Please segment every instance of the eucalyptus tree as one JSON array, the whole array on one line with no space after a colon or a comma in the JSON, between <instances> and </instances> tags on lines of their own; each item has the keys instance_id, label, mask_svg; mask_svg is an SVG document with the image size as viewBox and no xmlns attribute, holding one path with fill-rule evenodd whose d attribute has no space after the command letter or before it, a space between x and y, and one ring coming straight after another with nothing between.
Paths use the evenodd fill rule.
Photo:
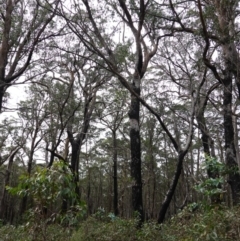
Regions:
<instances>
[{"instance_id":1,"label":"eucalyptus tree","mask_svg":"<svg viewBox=\"0 0 240 241\"><path fill-rule=\"evenodd\" d=\"M86 87L84 83L85 79L82 74L82 70L88 63L87 61L79 58L79 55L84 54L87 56L85 49L81 50L75 45L77 44L69 46L70 40L73 40L72 36L65 33L65 36L60 38L64 39L64 43L58 41L61 40L56 38L47 45L48 51L52 52L47 60L41 62L41 67L46 70L46 74L37 83L40 87L39 91L42 95L47 97L45 109L48 114L48 118L45 122L44 127L48 130L45 138L46 150L51 154L47 165L51 167L56 157L68 162L69 156L69 134L75 135L78 128L81 128L81 120L83 119L84 107L84 88ZM74 167L75 165L69 164Z\"/></svg>"},{"instance_id":2,"label":"eucalyptus tree","mask_svg":"<svg viewBox=\"0 0 240 241\"><path fill-rule=\"evenodd\" d=\"M148 63L157 50L157 44L160 38L151 33L150 28L156 19L149 17L147 23L147 10L151 4L148 2L140 1L140 3L120 1L116 2L112 1L99 3L97 9L87 1L83 0L81 4L73 1L73 5L75 8L75 13L71 8L71 11L66 11L63 6L64 13L63 14L68 26L85 45L104 60L107 65L108 70L114 73L119 79L124 80L128 83L123 76L127 76L124 66L131 71L128 78L132 80L128 86L136 93L140 96L140 87L141 81L147 69ZM131 96L131 105L129 115L131 128L130 132L131 142L131 165L132 187L132 200L133 210L138 212L141 220L143 220L142 193L141 160L141 147L139 123L140 117L140 102L133 93ZM118 43L111 38L110 35L118 37L119 33L119 24L128 26L131 36L125 44L124 39L127 35L123 34L123 41ZM128 49L133 46L134 42L136 49L128 61ZM113 18L112 26L106 26L106 18Z\"/></svg>"},{"instance_id":3,"label":"eucalyptus tree","mask_svg":"<svg viewBox=\"0 0 240 241\"><path fill-rule=\"evenodd\" d=\"M178 32L183 32L192 34L197 40L201 39L202 43L202 49L201 60L212 73L223 89L222 105L223 109L223 118L225 145L225 161L230 171L229 174L229 180L228 182L231 188L233 203L235 204L239 202L240 184L240 176L238 168L236 149L234 138L234 131L232 114L233 94L233 82L234 80L239 93L239 56L237 46L238 41L237 28L239 5L239 1L233 1L229 0L225 1L204 1L198 0L194 2L186 2L169 0L169 11L173 12L173 17L166 19L167 23L161 28L169 29L175 33ZM185 11L180 11L181 7L185 9Z\"/></svg>"},{"instance_id":4,"label":"eucalyptus tree","mask_svg":"<svg viewBox=\"0 0 240 241\"><path fill-rule=\"evenodd\" d=\"M71 31L82 41L87 48L98 55L104 62L104 66L115 75L125 88L129 90L131 94L131 102L129 114L130 124L131 154L132 199L133 210L139 213L141 221L144 221L143 210L142 195L141 150L140 130L139 126L140 116L140 103L146 107L157 119L170 140L177 154L177 160L176 169L171 184L160 209L159 222L163 222L167 210L171 201L177 185L181 172L184 158L190 147L193 134L193 125L196 101L195 97L190 90L189 95L189 122L186 124L188 132L186 136L185 144L182 148L180 141L177 140L164 122L161 115L141 97L141 86L143 78L145 78L150 61L157 52L160 39L168 38L168 42L173 35L173 31L165 30L160 26L168 18L161 14L157 14L167 10L166 5L148 1L141 1L138 3L130 1L128 2L119 0L118 2L107 1L100 2L97 7L89 1L83 0L81 4L73 1L74 11L62 5L62 15ZM202 86L202 81L196 87L196 95L199 95L199 91ZM112 25L106 25L106 18L112 19ZM119 36L119 26L122 26L123 32ZM128 32L126 35L125 26L127 26ZM172 16L171 11L168 11L169 16ZM124 39L128 36L128 41Z\"/></svg>"},{"instance_id":5,"label":"eucalyptus tree","mask_svg":"<svg viewBox=\"0 0 240 241\"><path fill-rule=\"evenodd\" d=\"M33 62L34 62L38 59L37 55L34 55L40 43L57 34L52 27L57 8L60 1L59 0L47 1L34 1L6 0L0 2L1 6L0 15L0 26L1 30L0 41L0 111L2 111L2 107L3 99L7 89L18 80Z\"/></svg>"},{"instance_id":6,"label":"eucalyptus tree","mask_svg":"<svg viewBox=\"0 0 240 241\"><path fill-rule=\"evenodd\" d=\"M217 21L217 25L219 32L218 34L219 38L219 42L221 42L223 65L223 71L216 70L214 65L209 64L207 57L203 55L204 60L206 65L211 69L218 80L222 83L223 87L223 103L224 121L225 151L225 155L226 163L230 171L228 183L230 184L232 193L233 204L238 204L240 201L240 175L238 166L237 161L236 148L234 138L234 130L232 114L233 91L232 93L233 85L233 80L235 77L235 82L239 91L238 96L238 100L240 97L240 86L239 69L240 65L239 56L235 43L238 39L236 37L237 30L236 27L237 13L237 9L239 9L239 5L238 1L214 1L214 3L209 5L210 8L214 8L216 12L215 11L214 17ZM208 21L203 18L201 2L198 3L199 9L205 40L206 42L206 48L209 43L208 33L208 29L206 24Z\"/></svg>"},{"instance_id":7,"label":"eucalyptus tree","mask_svg":"<svg viewBox=\"0 0 240 241\"><path fill-rule=\"evenodd\" d=\"M154 88L155 93L151 93L149 99L158 103L155 108L148 108L148 110L156 116L163 130L169 138L172 145L164 149L169 149L174 155L169 155L170 165L173 165L173 159L177 160L174 164L176 165L169 187L161 206L158 218L159 223L163 222L168 208L173 197L181 174L184 174L183 165L184 158L187 157L187 153L191 150L192 140L195 134L194 123L195 112L201 89L207 79L199 79L200 73L197 72L196 67L198 61L193 41L189 35L179 33L170 38L166 36L159 45L159 50L153 58L153 71L158 78L158 86ZM188 198L186 193L184 199ZM194 164L192 159L192 161L192 167ZM168 160L167 156L164 157Z\"/></svg>"},{"instance_id":8,"label":"eucalyptus tree","mask_svg":"<svg viewBox=\"0 0 240 241\"><path fill-rule=\"evenodd\" d=\"M88 133L92 116L95 106L97 92L104 83L109 80L109 76L97 66L93 63L89 62L81 66L74 65L75 74L73 74L71 80L73 83L76 78L81 88L82 96L82 119L79 120L79 129L76 129L76 135L74 135L73 124L73 120L75 117L76 111L72 116L68 124L67 129L68 138L72 148L71 159L71 163L70 165L74 174L76 185L79 181L79 166L80 158L79 160L81 148ZM74 99L74 94L72 91L71 99ZM80 196L79 190L80 189L76 189L76 191Z\"/></svg>"}]
</instances>

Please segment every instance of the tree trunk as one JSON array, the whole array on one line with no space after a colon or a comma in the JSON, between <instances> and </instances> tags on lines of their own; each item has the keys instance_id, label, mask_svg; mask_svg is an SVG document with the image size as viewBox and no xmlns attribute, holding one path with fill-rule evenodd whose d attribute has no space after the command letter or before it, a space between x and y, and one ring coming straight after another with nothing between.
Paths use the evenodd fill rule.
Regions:
<instances>
[{"instance_id":1,"label":"tree trunk","mask_svg":"<svg viewBox=\"0 0 240 241\"><path fill-rule=\"evenodd\" d=\"M7 220L7 212L8 208L6 207L10 204L7 201L8 194L6 190L6 186L9 185L11 172L12 170L13 161L15 156L19 150L21 148L17 148L11 155L9 158L9 160L7 168L5 175L5 178L3 187L3 191L2 196L0 202L0 219L3 220L4 223L11 220Z\"/></svg>"},{"instance_id":2,"label":"tree trunk","mask_svg":"<svg viewBox=\"0 0 240 241\"><path fill-rule=\"evenodd\" d=\"M76 138L73 137L73 134L71 128L71 124L67 131L70 144L71 144L72 149L71 164L71 168L74 176L74 180L76 187L76 193L80 198L79 179L79 159L81 148L84 140L85 140L90 124L90 122L94 107L96 98L96 91L98 90L93 91L93 93L88 93L92 95L90 96L86 96L85 98L84 113L84 117L82 125L82 127Z\"/></svg>"},{"instance_id":3,"label":"tree trunk","mask_svg":"<svg viewBox=\"0 0 240 241\"><path fill-rule=\"evenodd\" d=\"M77 138L77 140L73 140L71 143L72 148L71 165L71 169L73 174L74 180L74 182L76 186L75 190L76 194L80 197L80 192L78 184L79 180L79 160L81 144L80 138Z\"/></svg>"},{"instance_id":4,"label":"tree trunk","mask_svg":"<svg viewBox=\"0 0 240 241\"><path fill-rule=\"evenodd\" d=\"M178 154L178 158L177 167L174 176L170 185L170 187L166 195L161 207L158 218L158 222L159 224L163 223L164 219L165 219L166 213L172 199L177 186L178 181L182 171L183 162L184 158L187 153L187 151L183 151L185 152L181 152Z\"/></svg>"},{"instance_id":5,"label":"tree trunk","mask_svg":"<svg viewBox=\"0 0 240 241\"><path fill-rule=\"evenodd\" d=\"M27 173L30 178L30 176L32 171L32 167L34 159L33 160L35 150L36 148L36 141L40 125L39 127L35 127L37 128L35 129L31 145L29 157L27 168ZM20 216L22 216L26 210L27 209L28 197L26 194L25 197L24 195L21 202L20 211Z\"/></svg>"},{"instance_id":6,"label":"tree trunk","mask_svg":"<svg viewBox=\"0 0 240 241\"><path fill-rule=\"evenodd\" d=\"M118 179L117 168L118 170L117 161L117 154L118 156L117 149L117 143L116 134L116 130L114 130L112 131L113 141L113 178L114 186L113 184L114 190L114 197L113 201L114 213L117 217L119 215L118 202Z\"/></svg>"},{"instance_id":7,"label":"tree trunk","mask_svg":"<svg viewBox=\"0 0 240 241\"><path fill-rule=\"evenodd\" d=\"M223 106L224 118L224 125L225 147L225 156L226 164L229 170L229 183L231 188L233 204L239 203L240 199L240 177L238 165L236 157L236 149L234 141L234 131L232 113L232 90L233 74L236 80L238 90L240 91L239 70L239 58L234 41L235 36L234 35L235 29L234 22L234 18L236 18L236 10L237 4L234 2L219 1L215 0L215 7L217 12L218 20L222 42L221 45L222 49L225 68L223 72L224 77L222 81L224 88ZM240 93L238 97L239 99Z\"/></svg>"},{"instance_id":8,"label":"tree trunk","mask_svg":"<svg viewBox=\"0 0 240 241\"><path fill-rule=\"evenodd\" d=\"M0 114L2 112L3 98L5 91L5 85L4 81L0 80Z\"/></svg>"},{"instance_id":9,"label":"tree trunk","mask_svg":"<svg viewBox=\"0 0 240 241\"><path fill-rule=\"evenodd\" d=\"M234 143L236 150L236 159L239 169L240 167L240 149L238 145L238 127L237 118L238 120L237 116L233 116L233 120L234 132Z\"/></svg>"},{"instance_id":10,"label":"tree trunk","mask_svg":"<svg viewBox=\"0 0 240 241\"><path fill-rule=\"evenodd\" d=\"M131 95L131 103L130 110L128 114L130 119L130 137L131 159L131 167L132 189L132 204L133 210L139 217L141 222L145 221L144 220L143 210L142 193L142 184L141 161L141 151L140 128L139 124L140 114L140 103L138 99L133 95ZM136 70L134 77L132 87L137 94L140 95L140 79L139 75Z\"/></svg>"},{"instance_id":11,"label":"tree trunk","mask_svg":"<svg viewBox=\"0 0 240 241\"><path fill-rule=\"evenodd\" d=\"M238 165L236 159L236 151L234 143L234 131L232 115L232 80L231 73L227 71L225 72L229 75L225 77L224 84L224 97L223 102L224 120L224 124L225 146L225 154L226 164L228 168L229 173L229 177L228 182L230 184L232 195L233 205L235 205L239 203L240 199L240 177Z\"/></svg>"}]
</instances>

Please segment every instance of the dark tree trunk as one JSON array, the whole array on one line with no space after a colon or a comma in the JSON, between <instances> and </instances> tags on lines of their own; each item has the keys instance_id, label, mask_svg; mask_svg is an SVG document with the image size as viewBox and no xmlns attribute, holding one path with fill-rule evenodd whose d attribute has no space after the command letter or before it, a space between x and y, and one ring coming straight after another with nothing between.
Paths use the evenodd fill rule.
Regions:
<instances>
[{"instance_id":1,"label":"dark tree trunk","mask_svg":"<svg viewBox=\"0 0 240 241\"><path fill-rule=\"evenodd\" d=\"M96 90L90 95L92 96L86 96L85 100L84 113L84 117L82 127L76 138L73 137L73 134L71 128L68 128L67 132L68 134L69 141L71 145L72 149L71 164L71 169L74 177L74 181L76 186L76 193L79 197L80 199L79 179L79 160L81 148L82 144L86 137L90 124L90 122L93 111L96 98Z\"/></svg>"},{"instance_id":2,"label":"dark tree trunk","mask_svg":"<svg viewBox=\"0 0 240 241\"><path fill-rule=\"evenodd\" d=\"M184 158L187 153L187 151L183 151L185 152L180 152L178 155L178 160L176 170L174 176L170 185L170 187L166 195L161 207L158 218L158 222L159 224L163 223L164 220L169 206L172 199L178 183L178 181L182 171L183 162Z\"/></svg>"},{"instance_id":3,"label":"dark tree trunk","mask_svg":"<svg viewBox=\"0 0 240 241\"><path fill-rule=\"evenodd\" d=\"M223 103L224 119L224 123L225 145L225 154L226 164L228 168L229 172L229 178L228 183L230 184L232 195L232 200L234 205L238 204L240 200L240 177L238 165L236 159L236 151L234 143L234 131L232 115L232 77L230 72L226 70L226 76L224 82L224 98Z\"/></svg>"},{"instance_id":4,"label":"dark tree trunk","mask_svg":"<svg viewBox=\"0 0 240 241\"><path fill-rule=\"evenodd\" d=\"M88 171L88 175L87 190L87 199L88 211L88 215L91 215L93 212L93 205L91 195L91 170L89 167Z\"/></svg>"},{"instance_id":5,"label":"dark tree trunk","mask_svg":"<svg viewBox=\"0 0 240 241\"><path fill-rule=\"evenodd\" d=\"M221 45L222 49L225 68L223 72L224 77L222 81L224 88L223 106L224 116L224 125L225 147L225 156L226 164L229 170L229 179L228 181L230 185L232 194L232 200L234 205L239 203L240 199L240 177L239 170L237 162L236 153L236 149L234 141L234 131L232 113L232 90L233 76L234 74L238 90L240 90L239 69L239 56L238 52L234 43L235 38L234 33L235 33L234 18L236 18L236 10L237 4L228 4L224 1L215 1L215 6L217 13L218 18L218 22L220 30L219 32L222 40Z\"/></svg>"},{"instance_id":6,"label":"dark tree trunk","mask_svg":"<svg viewBox=\"0 0 240 241\"><path fill-rule=\"evenodd\" d=\"M80 147L81 147L80 140L78 137L77 140L73 140L71 143L72 148L71 165L71 169L73 174L74 182L76 186L75 192L80 198L80 192L78 183L79 181L79 165Z\"/></svg>"},{"instance_id":7,"label":"dark tree trunk","mask_svg":"<svg viewBox=\"0 0 240 241\"><path fill-rule=\"evenodd\" d=\"M14 7L14 5L12 1L7 1L6 6L5 12L4 15L5 13L3 24L3 31L1 34L0 55L0 114L2 110L3 99L6 89L6 83L7 85L6 76L6 68L8 61L8 53L10 49L9 43L11 26L12 24L12 15Z\"/></svg>"},{"instance_id":8,"label":"dark tree trunk","mask_svg":"<svg viewBox=\"0 0 240 241\"><path fill-rule=\"evenodd\" d=\"M143 208L142 193L141 158L141 149L140 128L139 123L140 115L139 117L140 109L140 103L138 99L133 95L131 95L131 104L129 113L130 123L130 133L131 163L131 167L132 189L132 201L133 211L138 213L136 214L139 215L140 221L142 222L144 221ZM140 78L138 73L135 73L134 79L132 87L137 94L140 95Z\"/></svg>"},{"instance_id":9,"label":"dark tree trunk","mask_svg":"<svg viewBox=\"0 0 240 241\"><path fill-rule=\"evenodd\" d=\"M47 165L48 168L51 168L54 162L54 157L56 157L56 151L58 146L59 146L61 138L60 140L60 135L57 141L53 139L51 145L51 149L48 149L48 147L45 149L50 152L50 159L48 164ZM55 135L56 139L57 139L57 138Z\"/></svg>"},{"instance_id":10,"label":"dark tree trunk","mask_svg":"<svg viewBox=\"0 0 240 241\"><path fill-rule=\"evenodd\" d=\"M5 175L5 179L3 187L3 191L2 196L0 202L0 219L3 220L4 223L12 220L7 220L8 215L9 216L7 212L8 212L8 208L6 207L10 204L7 202L8 196L8 192L7 194L6 186L9 185L10 181L10 176L11 174L14 157L16 155L20 148L17 148L11 155L9 158L9 160L7 168Z\"/></svg>"},{"instance_id":11,"label":"dark tree trunk","mask_svg":"<svg viewBox=\"0 0 240 241\"><path fill-rule=\"evenodd\" d=\"M117 162L117 154L118 156L117 150L117 146L116 131L114 130L112 131L113 139L113 179L114 185L113 183L114 191L114 197L113 201L114 213L117 217L119 215L118 202L118 182L117 167L118 169Z\"/></svg>"},{"instance_id":12,"label":"dark tree trunk","mask_svg":"<svg viewBox=\"0 0 240 241\"><path fill-rule=\"evenodd\" d=\"M5 87L4 89L5 86L5 83L4 82L0 80L0 114L2 111L3 99L5 91Z\"/></svg>"}]
</instances>

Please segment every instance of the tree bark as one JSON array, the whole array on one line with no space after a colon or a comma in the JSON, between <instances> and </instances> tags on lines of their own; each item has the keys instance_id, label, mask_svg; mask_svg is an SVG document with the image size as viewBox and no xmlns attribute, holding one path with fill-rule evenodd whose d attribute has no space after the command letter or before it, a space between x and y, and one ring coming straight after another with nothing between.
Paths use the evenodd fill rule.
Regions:
<instances>
[{"instance_id":1,"label":"tree bark","mask_svg":"<svg viewBox=\"0 0 240 241\"><path fill-rule=\"evenodd\" d=\"M224 123L225 151L225 159L226 163L229 173L229 178L228 182L231 188L233 205L237 205L240 201L240 177L238 165L236 155L236 149L234 139L234 130L232 114L232 96L233 80L233 76L235 76L237 87L239 87L239 75L238 73L239 59L234 42L234 24L232 18L235 14L234 9L237 7L232 5L233 3L228 4L223 1L216 1L215 4L218 14L218 19L220 30L220 34L223 41L221 47L222 47L224 64L225 68L223 72L223 88L224 86L223 95L223 107Z\"/></svg>"},{"instance_id":2,"label":"tree bark","mask_svg":"<svg viewBox=\"0 0 240 241\"><path fill-rule=\"evenodd\" d=\"M80 137L79 137L75 140L70 141L72 149L71 162L71 169L73 174L74 180L75 186L76 184L75 192L80 198L79 182L79 161L80 151L82 143L82 141Z\"/></svg>"},{"instance_id":3,"label":"tree bark","mask_svg":"<svg viewBox=\"0 0 240 241\"><path fill-rule=\"evenodd\" d=\"M180 176L182 171L183 163L184 158L187 153L187 151L182 151L184 152L179 152L178 157L177 165L175 173L170 185L170 187L162 204L158 217L158 222L159 224L163 223L164 220L169 206L175 192L178 182Z\"/></svg>"},{"instance_id":4,"label":"tree bark","mask_svg":"<svg viewBox=\"0 0 240 241\"><path fill-rule=\"evenodd\" d=\"M114 130L112 131L113 145L113 178L114 186L113 184L114 190L114 197L113 201L114 213L117 217L119 215L118 200L118 176L117 169L118 171L117 158L117 154L118 156L117 149L117 143L116 134L116 130Z\"/></svg>"},{"instance_id":5,"label":"tree bark","mask_svg":"<svg viewBox=\"0 0 240 241\"><path fill-rule=\"evenodd\" d=\"M234 131L232 113L232 79L230 71L226 71L227 76L225 77L224 82L224 96L223 101L224 121L224 125L225 147L225 156L226 164L228 169L229 175L228 183L230 184L232 195L233 205L239 204L240 200L240 177L238 165L236 159L236 151L234 141Z\"/></svg>"},{"instance_id":6,"label":"tree bark","mask_svg":"<svg viewBox=\"0 0 240 241\"><path fill-rule=\"evenodd\" d=\"M8 210L7 206L9 205L7 201L7 198L8 194L6 190L6 186L9 185L10 179L12 168L13 163L15 155L16 155L20 148L19 146L11 155L9 158L9 160L6 172L5 173L5 178L3 187L3 191L2 196L0 202L0 219L3 220L4 223L11 220L7 220L7 214Z\"/></svg>"},{"instance_id":7,"label":"tree bark","mask_svg":"<svg viewBox=\"0 0 240 241\"><path fill-rule=\"evenodd\" d=\"M220 1L216 0L213 3L213 5L216 10L216 14L218 22L219 34L221 41L219 41L222 49L222 52L224 69L222 72L223 77L220 76L218 72L216 67L210 62L207 55L210 44L209 37L204 17L202 11L202 5L200 0L198 0L198 6L203 29L204 37L206 44L205 49L203 55L203 59L207 67L209 67L212 71L217 80L223 85L223 111L224 119L223 123L224 127L225 149L225 158L229 173L229 179L228 181L231 187L233 204L239 203L240 199L240 177L239 170L236 158L236 150L234 142L234 133L232 113L232 88L233 76L235 76L238 89L239 87L239 77L237 69L238 64L239 60L234 42L234 20L236 16L236 8L237 6L235 2Z\"/></svg>"},{"instance_id":8,"label":"tree bark","mask_svg":"<svg viewBox=\"0 0 240 241\"><path fill-rule=\"evenodd\" d=\"M80 198L80 192L78 183L79 181L79 159L81 147L88 131L90 124L90 122L93 111L96 98L96 91L95 89L90 97L89 96L85 98L84 117L82 127L76 138L74 138L72 133L71 128L68 128L67 133L68 133L68 137L72 148L71 163L70 167L74 176L74 181L76 185L76 193Z\"/></svg>"},{"instance_id":9,"label":"tree bark","mask_svg":"<svg viewBox=\"0 0 240 241\"><path fill-rule=\"evenodd\" d=\"M130 110L128 114L129 115L130 123L130 138L131 158L131 162L130 166L131 166L132 189L132 206L135 213L136 211L142 223L144 220L143 208L142 193L142 177L141 168L142 170L141 163L141 149L140 128L139 124L140 116L140 103L138 99L133 95L131 95L131 101ZM140 96L140 77L138 72L136 70L133 80L132 87L136 93Z\"/></svg>"}]
</instances>

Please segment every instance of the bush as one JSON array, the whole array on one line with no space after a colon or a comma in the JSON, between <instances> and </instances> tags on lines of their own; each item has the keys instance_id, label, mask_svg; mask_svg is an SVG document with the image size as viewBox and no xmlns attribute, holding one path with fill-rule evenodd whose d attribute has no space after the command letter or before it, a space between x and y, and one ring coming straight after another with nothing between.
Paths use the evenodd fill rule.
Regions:
<instances>
[{"instance_id":1,"label":"bush","mask_svg":"<svg viewBox=\"0 0 240 241\"><path fill-rule=\"evenodd\" d=\"M233 209L223 206L208 206L207 208L199 203L197 211L193 211L192 205L187 207L165 223L160 226L156 224L156 221L144 223L141 229L136 228L138 220L127 220L116 217L113 219L107 215L98 214L90 218L81 224L79 229L75 231L70 241L154 241L215 241L233 241L240 240L240 206Z\"/></svg>"},{"instance_id":2,"label":"bush","mask_svg":"<svg viewBox=\"0 0 240 241\"><path fill-rule=\"evenodd\" d=\"M180 241L207 241L205 240L214 241L231 241L240 240L240 208L238 207L231 209L227 208L229 207L218 205L220 206L213 205L206 208L203 204L197 212L193 212L188 208L186 208L181 212L173 218L168 223L164 224L163 233L164 238L163 241L177 240Z\"/></svg>"},{"instance_id":3,"label":"bush","mask_svg":"<svg viewBox=\"0 0 240 241\"><path fill-rule=\"evenodd\" d=\"M72 229L76 228L80 221L85 217L86 211L86 204L80 201L75 191L76 188L72 173L66 165L66 164L60 161L61 162L55 162L51 169L40 167L30 176L28 175L22 175L17 187L7 187L7 190L12 194L22 197L26 196L31 198L33 201L33 206L25 214L25 221L24 228L28 233L30 240L59 240L59 234L63 230L69 231ZM69 206L67 210L62 210L62 205L63 200L67 201ZM25 237L27 241L29 239Z\"/></svg>"},{"instance_id":4,"label":"bush","mask_svg":"<svg viewBox=\"0 0 240 241\"><path fill-rule=\"evenodd\" d=\"M40 231L39 233L35 232L38 230L35 230L34 237L30 231L32 227L28 227L29 224L25 224L27 225L22 225L17 227L10 225L6 225L0 228L0 240L3 241L45 241L66 241L70 240L71 236L68 230L67 230L63 228L59 225L49 225L48 227L48 231L46 236L43 236L43 232Z\"/></svg>"},{"instance_id":5,"label":"bush","mask_svg":"<svg viewBox=\"0 0 240 241\"><path fill-rule=\"evenodd\" d=\"M100 241L124 241L137 240L134 237L136 233L136 225L135 221L131 220L126 220L118 218L117 218L113 221L109 218L108 222L105 218L105 220L99 220L98 218L94 217L90 217L90 218L81 224L79 230L73 234L71 241L82 241L80 240L89 241L97 240Z\"/></svg>"},{"instance_id":6,"label":"bush","mask_svg":"<svg viewBox=\"0 0 240 241\"><path fill-rule=\"evenodd\" d=\"M221 205L215 205L209 206L194 203L186 207L180 212L162 225L157 225L155 221L144 223L141 228L137 229L138 219L130 219L128 220L117 217L113 213L107 214L104 209L100 209L92 216L83 222L79 223L77 230L72 231L71 226L64 227L58 224L37 225L36 228L31 221L22 226L17 227L9 226L4 226L0 227L0 240L9 241L13 241L17 240L22 241L42 240L51 241L55 240L60 241L119 241L176 241L233 241L240 240L240 206L231 208ZM46 232L40 229L46 227Z\"/></svg>"}]
</instances>

